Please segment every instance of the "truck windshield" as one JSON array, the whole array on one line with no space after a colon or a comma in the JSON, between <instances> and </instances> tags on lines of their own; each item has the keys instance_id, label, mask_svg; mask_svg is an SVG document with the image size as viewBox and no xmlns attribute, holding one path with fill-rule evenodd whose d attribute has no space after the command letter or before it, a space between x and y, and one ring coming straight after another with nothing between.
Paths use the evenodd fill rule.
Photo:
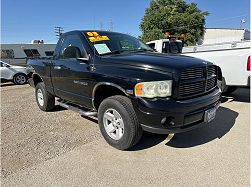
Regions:
<instances>
[{"instance_id":1,"label":"truck windshield","mask_svg":"<svg viewBox=\"0 0 251 187\"><path fill-rule=\"evenodd\" d=\"M119 33L107 32L86 32L85 35L88 38L90 43L91 43L98 53L100 55L117 54L127 52L134 52L149 51L154 52L154 50L149 47L145 44L139 40L129 35Z\"/></svg>"},{"instance_id":2,"label":"truck windshield","mask_svg":"<svg viewBox=\"0 0 251 187\"><path fill-rule=\"evenodd\" d=\"M172 42L163 42L162 54L163 53L169 53L173 54L182 53L182 43L180 42L174 42L170 41Z\"/></svg>"}]
</instances>

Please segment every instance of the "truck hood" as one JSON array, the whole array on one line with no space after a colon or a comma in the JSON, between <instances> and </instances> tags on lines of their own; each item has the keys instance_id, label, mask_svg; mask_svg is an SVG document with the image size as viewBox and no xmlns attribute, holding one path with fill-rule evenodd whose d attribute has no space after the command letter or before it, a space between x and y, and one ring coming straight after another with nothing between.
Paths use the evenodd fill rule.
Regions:
<instances>
[{"instance_id":1,"label":"truck hood","mask_svg":"<svg viewBox=\"0 0 251 187\"><path fill-rule=\"evenodd\" d=\"M210 62L208 62L204 60L192 57L175 55L170 55L158 53L131 53L129 54L123 54L108 56L102 57L102 61L114 64L121 64L133 66L138 66L150 69L162 70L167 71L172 71L186 69L194 67L204 66L207 64L213 64Z\"/></svg>"}]
</instances>

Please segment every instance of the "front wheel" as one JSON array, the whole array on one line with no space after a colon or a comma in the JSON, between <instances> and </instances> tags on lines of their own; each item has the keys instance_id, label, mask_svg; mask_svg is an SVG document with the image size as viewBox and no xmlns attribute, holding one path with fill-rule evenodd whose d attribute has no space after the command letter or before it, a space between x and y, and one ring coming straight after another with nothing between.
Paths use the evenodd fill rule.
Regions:
<instances>
[{"instance_id":1,"label":"front wheel","mask_svg":"<svg viewBox=\"0 0 251 187\"><path fill-rule=\"evenodd\" d=\"M125 150L130 148L134 146L141 139L143 131L139 123L131 102L130 99L124 96L113 96L104 100L101 104L98 111L98 117L99 127L102 134L106 141L112 146L116 148L121 150Z\"/></svg>"},{"instance_id":2,"label":"front wheel","mask_svg":"<svg viewBox=\"0 0 251 187\"><path fill-rule=\"evenodd\" d=\"M55 104L55 97L48 92L45 87L45 84L42 82L41 82L36 85L36 92L35 90L36 100L38 105L41 110L45 111L49 111L54 108Z\"/></svg>"},{"instance_id":3,"label":"front wheel","mask_svg":"<svg viewBox=\"0 0 251 187\"><path fill-rule=\"evenodd\" d=\"M26 83L27 81L27 76L24 74L18 73L20 74L16 74L13 78L13 82L18 85L22 85Z\"/></svg>"}]
</instances>

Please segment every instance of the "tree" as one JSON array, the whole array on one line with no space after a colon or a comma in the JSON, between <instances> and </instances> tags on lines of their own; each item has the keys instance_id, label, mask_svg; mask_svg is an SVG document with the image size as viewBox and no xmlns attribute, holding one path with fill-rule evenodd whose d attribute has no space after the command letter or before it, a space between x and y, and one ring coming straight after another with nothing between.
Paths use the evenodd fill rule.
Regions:
<instances>
[{"instance_id":1,"label":"tree","mask_svg":"<svg viewBox=\"0 0 251 187\"><path fill-rule=\"evenodd\" d=\"M174 35L178 35L185 34L186 36L184 40L184 44L189 45L195 45L204 34L205 30L205 16L210 14L206 11L202 11L198 8L196 3L190 3L192 4L187 3L183 0L152 0L150 3L150 7L145 9L145 14L140 25L140 28L142 32L142 36L139 37L145 42L164 38L163 32L166 31Z\"/></svg>"}]
</instances>

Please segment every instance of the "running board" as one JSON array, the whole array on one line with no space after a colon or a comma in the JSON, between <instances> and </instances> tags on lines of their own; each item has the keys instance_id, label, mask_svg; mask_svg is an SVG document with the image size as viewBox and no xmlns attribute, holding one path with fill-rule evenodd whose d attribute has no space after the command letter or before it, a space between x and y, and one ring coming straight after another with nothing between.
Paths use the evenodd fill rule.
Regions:
<instances>
[{"instance_id":1,"label":"running board","mask_svg":"<svg viewBox=\"0 0 251 187\"><path fill-rule=\"evenodd\" d=\"M83 116L88 116L86 117L93 116L97 116L97 112L95 111L85 111L80 108L81 107L73 106L70 104L60 101L59 104L61 107L71 110L80 114Z\"/></svg>"}]
</instances>

